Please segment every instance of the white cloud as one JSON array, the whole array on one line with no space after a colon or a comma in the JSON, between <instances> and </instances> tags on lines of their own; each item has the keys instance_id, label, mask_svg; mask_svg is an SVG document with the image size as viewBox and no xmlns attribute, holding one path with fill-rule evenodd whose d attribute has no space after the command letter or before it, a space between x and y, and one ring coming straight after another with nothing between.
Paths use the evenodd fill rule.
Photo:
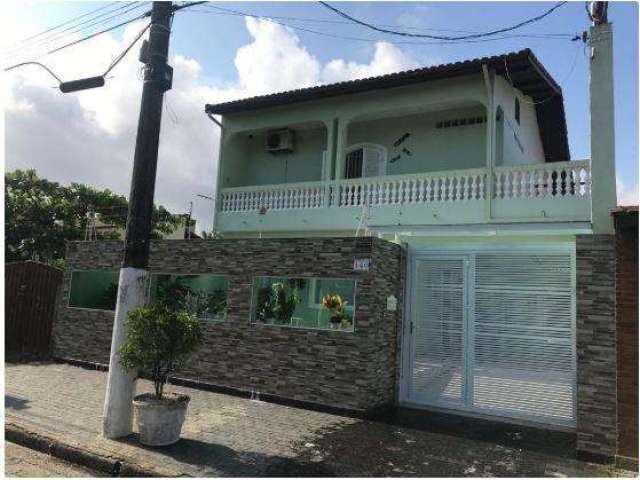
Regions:
<instances>
[{"instance_id":1,"label":"white cloud","mask_svg":"<svg viewBox=\"0 0 640 480\"><path fill-rule=\"evenodd\" d=\"M640 195L639 187L637 183L634 186L628 187L621 179L617 178L616 181L617 193L618 205L622 205L626 206L633 205L639 205Z\"/></svg>"},{"instance_id":2,"label":"white cloud","mask_svg":"<svg viewBox=\"0 0 640 480\"><path fill-rule=\"evenodd\" d=\"M403 53L399 48L391 44L383 42L376 42L373 58L369 64L362 64L351 61L347 62L341 59L336 59L332 60L324 67L323 74L323 79L326 83L370 77L415 68L418 66L416 62Z\"/></svg>"},{"instance_id":3,"label":"white cloud","mask_svg":"<svg viewBox=\"0 0 640 480\"><path fill-rule=\"evenodd\" d=\"M277 91L311 86L317 84L320 68L318 60L314 57L301 45L298 37L289 29L274 23L247 17L246 25L254 40L251 44L241 47L236 54L235 63L240 79L240 87L247 93L251 95L262 94Z\"/></svg>"},{"instance_id":4,"label":"white cloud","mask_svg":"<svg viewBox=\"0 0 640 480\"><path fill-rule=\"evenodd\" d=\"M214 195L219 129L203 113L203 105L260 94L385 73L414 67L416 63L391 44L377 43L371 62L363 64L336 59L324 65L305 48L293 31L271 22L247 18L246 26L253 40L236 51L235 64L239 80L236 84L222 87L206 83L197 60L177 54L169 59L174 68L173 89L167 92L163 114L155 200L175 212L186 212L190 200L194 202L194 213L198 221L198 230L211 228L212 204L197 198L196 194ZM17 70L8 76L3 94L5 103L5 156L7 169L36 168L41 176L63 183L80 182L128 195L141 92L140 66L135 47L109 77L105 88L64 95L53 87L55 82L45 73L33 68ZM135 23L126 27L121 40L106 34L47 58L47 63L66 80L94 75L104 70L116 54L130 42L144 25Z\"/></svg>"}]
</instances>

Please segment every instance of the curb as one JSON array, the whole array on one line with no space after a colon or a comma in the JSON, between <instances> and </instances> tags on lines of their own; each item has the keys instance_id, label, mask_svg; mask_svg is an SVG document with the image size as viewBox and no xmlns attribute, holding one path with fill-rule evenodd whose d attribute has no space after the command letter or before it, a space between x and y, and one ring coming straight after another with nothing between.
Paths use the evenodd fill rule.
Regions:
<instances>
[{"instance_id":1,"label":"curb","mask_svg":"<svg viewBox=\"0 0 640 480\"><path fill-rule=\"evenodd\" d=\"M34 432L29 431L18 425L7 423L5 427L5 440L55 457L114 477L168 477L169 475L116 458L95 453L75 446L69 445L47 436Z\"/></svg>"}]
</instances>

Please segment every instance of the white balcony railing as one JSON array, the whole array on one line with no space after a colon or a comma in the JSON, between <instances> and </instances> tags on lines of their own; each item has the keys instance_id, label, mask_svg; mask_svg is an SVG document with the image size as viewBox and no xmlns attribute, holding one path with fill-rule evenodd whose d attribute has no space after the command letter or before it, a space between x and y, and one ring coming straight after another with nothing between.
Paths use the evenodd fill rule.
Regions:
<instances>
[{"instance_id":1,"label":"white balcony railing","mask_svg":"<svg viewBox=\"0 0 640 480\"><path fill-rule=\"evenodd\" d=\"M482 168L406 175L363 178L320 182L309 182L250 187L227 188L221 191L221 213L239 213L317 209L331 207L340 209L365 205L380 207L397 205L442 204L459 204L484 201L489 188L487 169ZM502 202L506 200L520 201L526 199L553 199L553 203L572 198L589 198L591 193L590 161L586 160L513 167L496 167L493 172L491 199Z\"/></svg>"},{"instance_id":2,"label":"white balcony railing","mask_svg":"<svg viewBox=\"0 0 640 480\"><path fill-rule=\"evenodd\" d=\"M555 197L560 199L564 197L588 197L591 193L591 180L590 163L587 159L582 161L560 162L541 165L513 167L499 167L494 170L494 193L493 198L509 199L516 198L532 198Z\"/></svg>"},{"instance_id":3,"label":"white balcony railing","mask_svg":"<svg viewBox=\"0 0 640 480\"><path fill-rule=\"evenodd\" d=\"M352 179L338 182L336 206L343 207L359 206L363 204L373 206L441 202L455 202L477 200L484 198L486 175L485 169L468 169L470 170L452 171L407 175Z\"/></svg>"},{"instance_id":4,"label":"white balcony railing","mask_svg":"<svg viewBox=\"0 0 640 480\"><path fill-rule=\"evenodd\" d=\"M306 182L304 183L272 185L257 187L244 187L225 189L221 195L221 211L238 213L259 211L263 209L267 211L310 209L324 208L327 191L325 183L321 182Z\"/></svg>"}]
</instances>

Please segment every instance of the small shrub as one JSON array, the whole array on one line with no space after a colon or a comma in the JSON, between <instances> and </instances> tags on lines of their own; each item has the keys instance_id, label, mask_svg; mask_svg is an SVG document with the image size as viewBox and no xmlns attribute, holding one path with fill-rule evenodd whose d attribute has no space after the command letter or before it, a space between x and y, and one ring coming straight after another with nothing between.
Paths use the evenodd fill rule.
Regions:
<instances>
[{"instance_id":1,"label":"small shrub","mask_svg":"<svg viewBox=\"0 0 640 480\"><path fill-rule=\"evenodd\" d=\"M189 358L202 343L202 334L198 320L187 312L173 310L165 305L158 304L150 306L137 308L129 312L126 324L128 331L126 342L120 348L120 364L125 371L136 371L150 374L154 383L156 398L161 400L164 386L170 373L183 366Z\"/></svg>"}]
</instances>

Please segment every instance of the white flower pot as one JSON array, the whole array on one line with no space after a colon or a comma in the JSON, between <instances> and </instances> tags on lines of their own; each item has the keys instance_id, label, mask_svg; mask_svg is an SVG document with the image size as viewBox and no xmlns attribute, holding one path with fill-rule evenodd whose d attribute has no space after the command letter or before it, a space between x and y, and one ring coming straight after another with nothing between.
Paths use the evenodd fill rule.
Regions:
<instances>
[{"instance_id":1,"label":"white flower pot","mask_svg":"<svg viewBox=\"0 0 640 480\"><path fill-rule=\"evenodd\" d=\"M173 394L165 394L161 400L156 399L154 395L148 393L136 396L133 402L140 442L148 446L166 446L177 442L180 438L181 429L185 418L188 405L190 399L187 395Z\"/></svg>"}]
</instances>

